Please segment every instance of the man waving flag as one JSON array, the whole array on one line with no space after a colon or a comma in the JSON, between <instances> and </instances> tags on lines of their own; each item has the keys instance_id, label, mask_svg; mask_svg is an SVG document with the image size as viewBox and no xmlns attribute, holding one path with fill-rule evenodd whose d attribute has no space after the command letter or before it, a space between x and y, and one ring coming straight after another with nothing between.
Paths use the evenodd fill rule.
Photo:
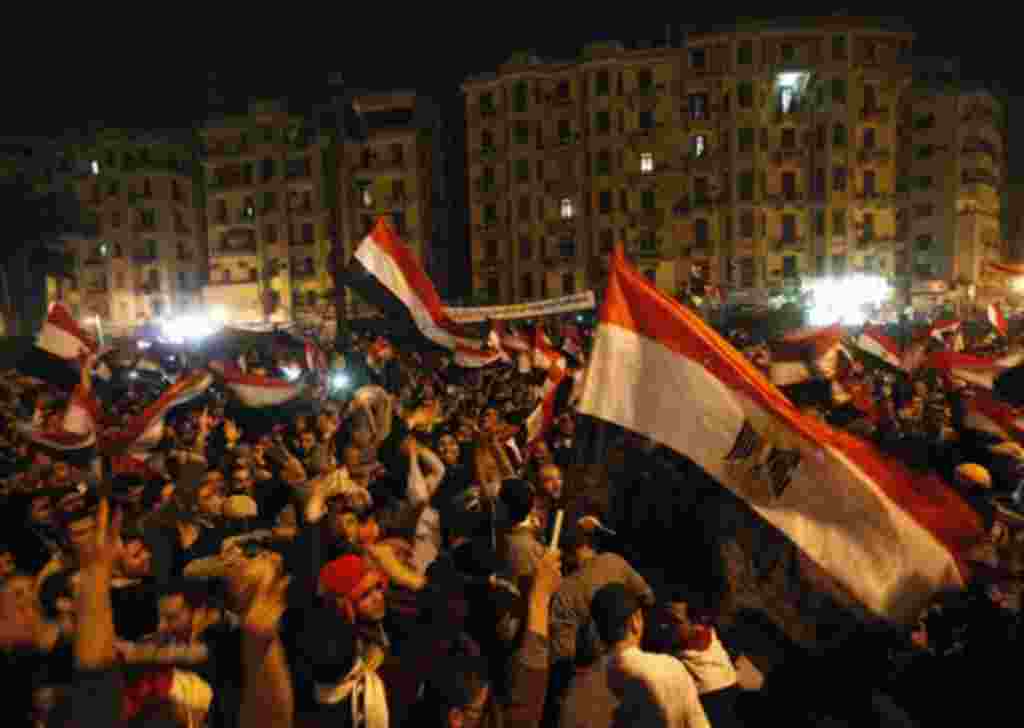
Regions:
<instances>
[{"instance_id":1,"label":"man waving flag","mask_svg":"<svg viewBox=\"0 0 1024 728\"><path fill-rule=\"evenodd\" d=\"M844 591L877 615L902 623L915 619L935 591L964 586L966 552L984 537L981 518L936 476L916 476L900 463L884 457L871 444L803 415L749 362L693 313L660 292L628 264L620 246L615 250L579 411L644 435L688 457L790 539L808 560L823 571Z\"/></svg>"}]
</instances>

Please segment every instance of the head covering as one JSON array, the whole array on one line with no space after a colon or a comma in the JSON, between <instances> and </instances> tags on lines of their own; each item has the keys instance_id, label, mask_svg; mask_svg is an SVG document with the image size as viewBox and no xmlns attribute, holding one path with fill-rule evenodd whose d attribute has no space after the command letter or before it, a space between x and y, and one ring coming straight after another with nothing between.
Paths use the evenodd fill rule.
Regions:
<instances>
[{"instance_id":1,"label":"head covering","mask_svg":"<svg viewBox=\"0 0 1024 728\"><path fill-rule=\"evenodd\" d=\"M352 554L348 554L328 563L320 570L319 583L321 593L327 595L340 596L348 598L358 598L359 592L366 589L372 577L380 577L379 573L372 569L363 557Z\"/></svg>"},{"instance_id":2,"label":"head covering","mask_svg":"<svg viewBox=\"0 0 1024 728\"><path fill-rule=\"evenodd\" d=\"M980 465L973 463L966 463L956 467L956 475L958 479L970 486L983 489L990 489L992 485L991 477L988 471Z\"/></svg>"},{"instance_id":3,"label":"head covering","mask_svg":"<svg viewBox=\"0 0 1024 728\"><path fill-rule=\"evenodd\" d=\"M599 635L606 644L611 645L618 641L622 635L623 628L629 620L642 606L638 598L634 595L621 583L612 583L603 587L594 595L591 605L591 613Z\"/></svg>"},{"instance_id":4,"label":"head covering","mask_svg":"<svg viewBox=\"0 0 1024 728\"><path fill-rule=\"evenodd\" d=\"M229 519L239 519L254 518L258 516L258 505L251 497L243 495L236 495L227 499L223 507L222 512L225 517Z\"/></svg>"}]
</instances>

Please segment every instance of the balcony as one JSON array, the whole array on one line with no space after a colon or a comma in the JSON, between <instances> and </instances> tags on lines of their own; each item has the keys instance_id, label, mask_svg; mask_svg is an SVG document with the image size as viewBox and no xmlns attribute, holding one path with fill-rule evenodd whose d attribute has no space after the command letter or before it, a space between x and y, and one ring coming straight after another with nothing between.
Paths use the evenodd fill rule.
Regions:
<instances>
[{"instance_id":1,"label":"balcony","mask_svg":"<svg viewBox=\"0 0 1024 728\"><path fill-rule=\"evenodd\" d=\"M549 195L561 198L564 197L572 197L578 191L579 183L577 179L573 178L552 180L545 183L545 192Z\"/></svg>"},{"instance_id":2,"label":"balcony","mask_svg":"<svg viewBox=\"0 0 1024 728\"><path fill-rule=\"evenodd\" d=\"M790 193L765 195L763 199L765 204L780 209L789 206L793 206L802 205L804 201L804 194L797 192Z\"/></svg>"},{"instance_id":3,"label":"balcony","mask_svg":"<svg viewBox=\"0 0 1024 728\"><path fill-rule=\"evenodd\" d=\"M888 162L892 157L891 151L887 148L881 147L873 147L871 148L861 148L858 152L857 158L859 163L864 164Z\"/></svg>"},{"instance_id":4,"label":"balcony","mask_svg":"<svg viewBox=\"0 0 1024 728\"><path fill-rule=\"evenodd\" d=\"M806 250L806 242L805 238L797 237L795 238L783 238L772 241L772 249L776 252L790 251L795 252L801 252Z\"/></svg>"},{"instance_id":5,"label":"balcony","mask_svg":"<svg viewBox=\"0 0 1024 728\"><path fill-rule=\"evenodd\" d=\"M773 155L773 162L778 165L783 164L800 163L806 155L806 149L802 148L783 148L775 151Z\"/></svg>"},{"instance_id":6,"label":"balcony","mask_svg":"<svg viewBox=\"0 0 1024 728\"><path fill-rule=\"evenodd\" d=\"M545 226L549 234L555 235L576 234L577 218L572 216L571 218L560 218L556 220L550 220L546 222Z\"/></svg>"},{"instance_id":7,"label":"balcony","mask_svg":"<svg viewBox=\"0 0 1024 728\"><path fill-rule=\"evenodd\" d=\"M159 258L158 254L153 251L134 251L131 257L133 263L142 264L152 263L158 260Z\"/></svg>"},{"instance_id":8,"label":"balcony","mask_svg":"<svg viewBox=\"0 0 1024 728\"><path fill-rule=\"evenodd\" d=\"M877 191L873 192L861 192L856 195L854 199L861 205L865 207L874 208L886 207L894 204L895 200L894 195Z\"/></svg>"},{"instance_id":9,"label":"balcony","mask_svg":"<svg viewBox=\"0 0 1024 728\"><path fill-rule=\"evenodd\" d=\"M883 122L887 121L889 113L889 108L884 106L880 107L863 107L860 111L860 117L861 121L870 122Z\"/></svg>"},{"instance_id":10,"label":"balcony","mask_svg":"<svg viewBox=\"0 0 1024 728\"><path fill-rule=\"evenodd\" d=\"M631 227L652 228L658 228L664 223L665 217L665 211L660 209L650 209L648 210L641 210L628 215L629 224Z\"/></svg>"}]
</instances>

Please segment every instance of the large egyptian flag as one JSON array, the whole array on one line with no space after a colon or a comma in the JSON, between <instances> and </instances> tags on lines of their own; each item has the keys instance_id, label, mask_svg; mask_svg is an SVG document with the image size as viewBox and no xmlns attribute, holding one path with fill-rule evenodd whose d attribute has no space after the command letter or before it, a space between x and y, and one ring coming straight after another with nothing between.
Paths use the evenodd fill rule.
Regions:
<instances>
[{"instance_id":1,"label":"large egyptian flag","mask_svg":"<svg viewBox=\"0 0 1024 728\"><path fill-rule=\"evenodd\" d=\"M480 338L448 317L432 282L412 251L401 241L395 231L384 219L380 218L373 229L360 245L354 256L353 262L346 272L346 284L355 289L365 298L389 315L389 324L393 330L404 328L404 334L416 332L434 345L453 351L460 345L478 349L485 348Z\"/></svg>"},{"instance_id":2,"label":"large egyptian flag","mask_svg":"<svg viewBox=\"0 0 1024 728\"><path fill-rule=\"evenodd\" d=\"M307 382L293 381L260 375L243 373L236 371L224 371L225 386L232 392L243 407L253 409L258 409L282 406L297 399L306 393L310 393L314 390Z\"/></svg>"},{"instance_id":3,"label":"large egyptian flag","mask_svg":"<svg viewBox=\"0 0 1024 728\"><path fill-rule=\"evenodd\" d=\"M35 346L25 351L17 365L19 371L47 382L67 391L73 390L80 380L80 366L97 353L98 348L94 339L80 327L66 307L59 302L51 305L47 318L36 338Z\"/></svg>"},{"instance_id":4,"label":"large egyptian flag","mask_svg":"<svg viewBox=\"0 0 1024 728\"><path fill-rule=\"evenodd\" d=\"M172 409L195 399L207 391L214 381L213 373L205 371L197 371L181 377L161 394L159 398L131 420L123 428L102 433L100 444L102 452L111 456L147 452L157 446L163 438L166 416Z\"/></svg>"},{"instance_id":5,"label":"large egyptian flag","mask_svg":"<svg viewBox=\"0 0 1024 728\"><path fill-rule=\"evenodd\" d=\"M806 382L816 379L833 380L839 373L841 357L848 356L842 343L843 333L841 326L835 326L808 328L792 332L780 339L770 343L771 361L769 368L769 378L777 386L789 386Z\"/></svg>"},{"instance_id":6,"label":"large egyptian flag","mask_svg":"<svg viewBox=\"0 0 1024 728\"><path fill-rule=\"evenodd\" d=\"M862 351L880 360L891 367L902 370L904 366L904 360L903 353L899 344L885 333L882 326L866 325L856 340L856 345Z\"/></svg>"},{"instance_id":7,"label":"large egyptian flag","mask_svg":"<svg viewBox=\"0 0 1024 728\"><path fill-rule=\"evenodd\" d=\"M992 390L998 377L1011 369L1024 363L1024 354L1018 353L999 358L979 356L957 352L938 351L931 353L924 361L921 367L934 369L949 377L959 379L969 384L988 390Z\"/></svg>"},{"instance_id":8,"label":"large egyptian flag","mask_svg":"<svg viewBox=\"0 0 1024 728\"><path fill-rule=\"evenodd\" d=\"M843 590L879 616L904 623L915 619L937 590L963 587L966 576L965 553L985 536L980 516L936 476L916 476L901 463L883 456L872 444L802 415L756 368L693 313L661 293L628 264L620 246L614 255L579 411L642 434L692 459L787 537Z\"/></svg>"},{"instance_id":9,"label":"large egyptian flag","mask_svg":"<svg viewBox=\"0 0 1024 728\"><path fill-rule=\"evenodd\" d=\"M80 383L73 392L63 416L55 427L47 423L37 421L20 425L19 429L34 443L48 449L63 452L88 450L95 446L97 439L97 424L100 419L100 406L92 392Z\"/></svg>"}]
</instances>

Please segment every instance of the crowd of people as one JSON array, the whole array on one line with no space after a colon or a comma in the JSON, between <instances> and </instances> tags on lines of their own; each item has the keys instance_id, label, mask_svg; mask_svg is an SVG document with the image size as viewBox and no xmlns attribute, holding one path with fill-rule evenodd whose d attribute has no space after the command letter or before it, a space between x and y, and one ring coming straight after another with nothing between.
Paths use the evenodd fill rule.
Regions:
<instances>
[{"instance_id":1,"label":"crowd of people","mask_svg":"<svg viewBox=\"0 0 1024 728\"><path fill-rule=\"evenodd\" d=\"M168 415L159 444L145 459L54 451L26 438L23 421L60 421L68 396L20 371L0 376L0 461L5 528L0 536L0 636L9 680L7 721L36 726L164 725L239 728L298 726L699 726L761 725L777 720L800 725L931 725L960 709L963 696L1006 697L1014 676L991 657L1012 653L1019 637L1022 534L1020 519L1003 505L1024 478L1024 449L968 429L962 414L967 391L921 377L893 381L875 373L883 415L867 421L819 390L792 393L806 413L854 430L915 467L936 469L985 517L990 537L978 546L968 590L939 597L914 626L886 625L861 614L774 531L689 461L629 431L606 432L598 456L584 456L574 411L565 407L543 438L527 444L525 421L536 406L544 377L505 366L463 371L443 357L357 336L333 364L346 372L347 392L283 412L245 409L220 386ZM103 394L102 426L116 428L146 408L159 392L139 378L119 377ZM248 370L282 378L293 360L250 351ZM774 618L788 608L814 623L813 639L802 642ZM771 580L784 583L774 594L787 604L768 604Z\"/></svg>"}]
</instances>

